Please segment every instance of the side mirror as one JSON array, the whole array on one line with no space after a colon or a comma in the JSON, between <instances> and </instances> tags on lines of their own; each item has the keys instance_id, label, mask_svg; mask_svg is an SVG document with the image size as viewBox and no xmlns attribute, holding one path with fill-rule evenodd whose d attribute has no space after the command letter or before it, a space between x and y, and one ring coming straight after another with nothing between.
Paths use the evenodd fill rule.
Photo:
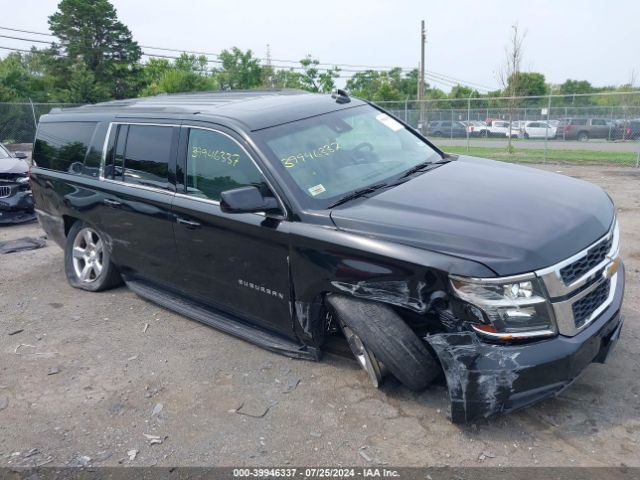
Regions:
<instances>
[{"instance_id":1,"label":"side mirror","mask_svg":"<svg viewBox=\"0 0 640 480\"><path fill-rule=\"evenodd\" d=\"M280 207L277 201L274 197L263 197L258 188L253 186L243 187L222 192L220 206L223 213L245 213L268 212L279 211Z\"/></svg>"},{"instance_id":2,"label":"side mirror","mask_svg":"<svg viewBox=\"0 0 640 480\"><path fill-rule=\"evenodd\" d=\"M21 151L17 151L15 152L14 153L14 157L20 159L27 159L28 157L28 156L25 152Z\"/></svg>"}]
</instances>

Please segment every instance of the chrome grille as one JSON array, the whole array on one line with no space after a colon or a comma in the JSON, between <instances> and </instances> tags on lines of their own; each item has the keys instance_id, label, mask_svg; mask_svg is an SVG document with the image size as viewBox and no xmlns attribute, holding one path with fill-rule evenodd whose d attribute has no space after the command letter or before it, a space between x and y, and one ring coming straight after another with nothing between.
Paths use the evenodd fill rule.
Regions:
<instances>
[{"instance_id":1,"label":"chrome grille","mask_svg":"<svg viewBox=\"0 0 640 480\"><path fill-rule=\"evenodd\" d=\"M585 256L570 264L560 270L561 277L566 285L570 284L574 281L582 276L604 260L611 249L614 237L610 236L588 250Z\"/></svg>"},{"instance_id":2,"label":"chrome grille","mask_svg":"<svg viewBox=\"0 0 640 480\"><path fill-rule=\"evenodd\" d=\"M11 190L12 190L10 186L0 186L0 198L5 198L10 196L11 194Z\"/></svg>"},{"instance_id":3,"label":"chrome grille","mask_svg":"<svg viewBox=\"0 0 640 480\"><path fill-rule=\"evenodd\" d=\"M579 253L553 266L537 271L536 275L543 281L549 296L549 301L554 313L559 333L563 335L574 336L596 319L612 302L616 289L618 275L616 271L619 253L619 233L617 221L614 221L611 229L606 235Z\"/></svg>"},{"instance_id":4,"label":"chrome grille","mask_svg":"<svg viewBox=\"0 0 640 480\"><path fill-rule=\"evenodd\" d=\"M597 288L587 295L573 304L572 308L575 325L578 328L582 327L591 316L607 299L609 295L611 286L611 282L608 278L606 281L600 284Z\"/></svg>"}]
</instances>

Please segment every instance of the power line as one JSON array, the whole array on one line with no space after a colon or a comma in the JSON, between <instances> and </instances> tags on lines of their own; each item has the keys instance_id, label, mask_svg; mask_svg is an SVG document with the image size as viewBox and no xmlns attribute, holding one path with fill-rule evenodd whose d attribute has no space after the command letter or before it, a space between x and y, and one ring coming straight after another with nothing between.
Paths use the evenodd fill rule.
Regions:
<instances>
[{"instance_id":1,"label":"power line","mask_svg":"<svg viewBox=\"0 0 640 480\"><path fill-rule=\"evenodd\" d=\"M36 43L51 44L52 42L41 40L31 39L20 37L11 36L5 35L0 34L0 37L5 38L23 41L26 41Z\"/></svg>"},{"instance_id":2,"label":"power line","mask_svg":"<svg viewBox=\"0 0 640 480\"><path fill-rule=\"evenodd\" d=\"M8 30L23 33L28 33L33 34L53 37L54 35L47 33L38 32L26 30L17 29L13 28L5 27L0 26L0 29L4 30Z\"/></svg>"},{"instance_id":3,"label":"power line","mask_svg":"<svg viewBox=\"0 0 640 480\"><path fill-rule=\"evenodd\" d=\"M398 68L404 73L414 70L413 68L403 67L379 66L359 64L344 64L338 63L322 62L314 66L320 70L328 71L333 66L337 66L342 72L351 73L363 73L367 71L361 69L380 70L390 70ZM471 82L447 75L432 71L426 71L425 75L433 81L449 86L456 86L458 84L488 91L492 90L492 88L475 82ZM194 54L209 56L218 58L219 54L211 52L192 50L185 50L144 45L139 46L145 49ZM285 65L271 64L275 68L301 70L305 70L305 67L298 66L300 62L295 60L275 59L271 59L272 62L286 63L293 64L293 66ZM56 37L49 33L31 31L0 26L0 30L7 30L24 33L53 37ZM51 42L42 40L4 35L0 35L0 37L43 44L50 44ZM178 59L179 57L167 55L143 52L143 56L173 59ZM220 60L207 59L207 63L221 63ZM259 57L254 57L258 60L265 61L266 59Z\"/></svg>"}]
</instances>

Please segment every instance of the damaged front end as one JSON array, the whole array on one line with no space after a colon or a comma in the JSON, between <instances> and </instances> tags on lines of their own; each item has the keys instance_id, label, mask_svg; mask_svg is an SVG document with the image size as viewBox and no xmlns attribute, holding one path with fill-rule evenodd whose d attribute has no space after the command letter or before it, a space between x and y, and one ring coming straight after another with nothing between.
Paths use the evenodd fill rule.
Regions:
<instances>
[{"instance_id":1,"label":"damaged front end","mask_svg":"<svg viewBox=\"0 0 640 480\"><path fill-rule=\"evenodd\" d=\"M558 394L572 383L591 362L604 363L618 338L623 324L623 318L620 312L624 291L624 266L620 264L612 278L605 278L601 284L610 283L611 293L603 307L592 320L574 335L563 334L562 325L558 333L554 324L539 325L537 330L529 332L497 332L501 327L498 322L487 322L491 327L483 331L481 324L466 320L471 328L467 331L428 334L425 339L439 358L446 378L451 404L451 420L455 423L463 423L529 406L541 400ZM466 312L471 316L480 316L479 312ZM462 310L470 305L462 303ZM556 304L550 303L552 312Z\"/></svg>"},{"instance_id":2,"label":"damaged front end","mask_svg":"<svg viewBox=\"0 0 640 480\"><path fill-rule=\"evenodd\" d=\"M0 224L6 224L21 223L35 220L34 203L31 188L29 183L28 168L25 162L22 162L25 168L18 169L12 161L12 168L4 168L0 170ZM17 160L12 158L6 160Z\"/></svg>"}]
</instances>

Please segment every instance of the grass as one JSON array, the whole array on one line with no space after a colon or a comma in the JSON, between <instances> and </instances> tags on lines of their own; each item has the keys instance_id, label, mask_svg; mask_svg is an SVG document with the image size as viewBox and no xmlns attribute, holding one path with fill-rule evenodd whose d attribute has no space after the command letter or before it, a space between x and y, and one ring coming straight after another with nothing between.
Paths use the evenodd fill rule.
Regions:
<instances>
[{"instance_id":1,"label":"grass","mask_svg":"<svg viewBox=\"0 0 640 480\"><path fill-rule=\"evenodd\" d=\"M558 150L548 149L546 156L546 160L552 162L566 163L634 165L635 166L638 156L637 152L619 152L584 150ZM450 153L468 155L510 162L539 163L545 161L545 153L544 149L522 149L514 148L513 153L510 154L505 147L500 148L480 147L470 147L468 152L466 146L438 146L444 151Z\"/></svg>"}]
</instances>

